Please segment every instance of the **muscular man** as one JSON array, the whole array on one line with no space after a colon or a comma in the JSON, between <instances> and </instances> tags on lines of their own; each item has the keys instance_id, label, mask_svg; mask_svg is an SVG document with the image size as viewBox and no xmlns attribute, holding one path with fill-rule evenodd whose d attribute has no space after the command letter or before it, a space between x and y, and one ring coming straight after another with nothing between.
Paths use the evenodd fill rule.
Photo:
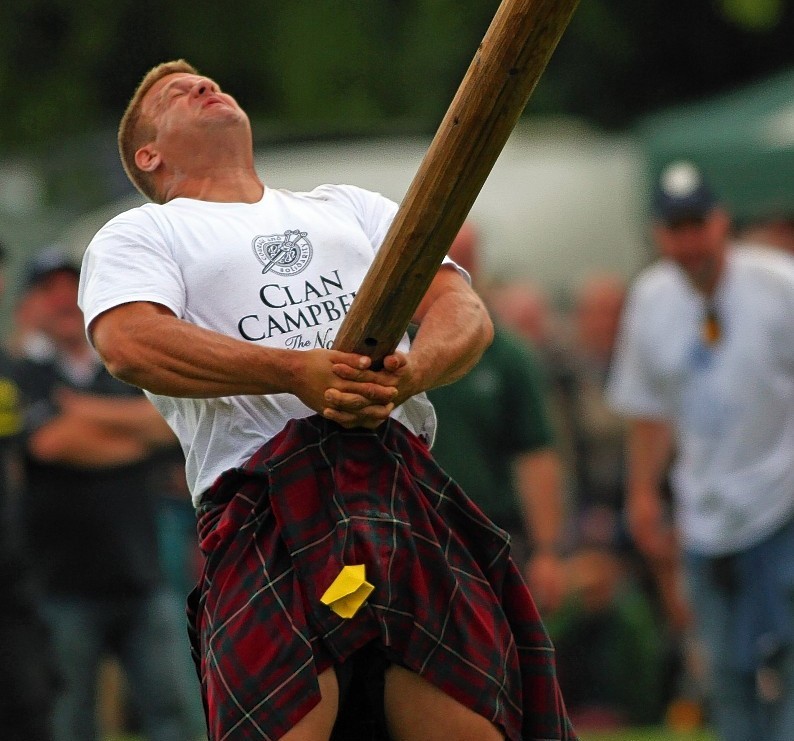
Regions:
<instances>
[{"instance_id":1,"label":"muscular man","mask_svg":"<svg viewBox=\"0 0 794 741\"><path fill-rule=\"evenodd\" d=\"M122 120L119 136L122 161L133 183L155 203L115 217L94 237L84 260L81 299L90 336L113 374L145 389L182 442L207 566L191 601L191 621L211 739L326 739L354 692L357 669L382 668L382 695L390 735L399 739L571 738L547 639L530 598L505 552L503 533L482 517L428 456L436 422L424 390L460 378L476 361L493 334L487 312L460 272L450 262L440 269L415 315L420 328L410 349L406 338L376 372L367 357L333 350L333 339L396 211L396 205L376 194L347 186L322 186L307 194L265 187L255 170L249 119L234 99L182 60L158 66L143 79ZM340 614L322 601L343 566L364 567L367 574L346 591L374 589L366 602Z\"/></svg>"}]
</instances>

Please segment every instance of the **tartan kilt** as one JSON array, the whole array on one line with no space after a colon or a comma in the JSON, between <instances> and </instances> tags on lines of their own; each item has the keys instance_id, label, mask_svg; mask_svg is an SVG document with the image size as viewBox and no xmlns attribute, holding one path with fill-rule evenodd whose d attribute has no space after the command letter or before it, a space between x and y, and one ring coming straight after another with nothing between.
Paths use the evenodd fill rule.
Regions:
<instances>
[{"instance_id":1,"label":"tartan kilt","mask_svg":"<svg viewBox=\"0 0 794 741\"><path fill-rule=\"evenodd\" d=\"M320 700L317 675L374 640L391 660L415 672L466 706L495 723L510 740L574 739L557 682L553 649L535 605L509 553L509 537L488 520L432 458L425 444L394 419L373 430L347 430L316 415L291 422L242 466L225 472L201 499L198 527L201 548L206 558L204 574L188 601L189 633L201 683L210 741L281 738ZM319 600L344 565L363 564L375 591L352 619L342 619Z\"/></svg>"}]
</instances>

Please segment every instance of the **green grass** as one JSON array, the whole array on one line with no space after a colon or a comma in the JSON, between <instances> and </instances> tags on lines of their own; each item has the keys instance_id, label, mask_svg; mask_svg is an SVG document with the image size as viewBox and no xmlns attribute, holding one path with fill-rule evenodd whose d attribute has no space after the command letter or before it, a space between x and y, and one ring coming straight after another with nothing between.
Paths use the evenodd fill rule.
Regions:
<instances>
[{"instance_id":1,"label":"green grass","mask_svg":"<svg viewBox=\"0 0 794 741\"><path fill-rule=\"evenodd\" d=\"M691 732L676 732L662 728L638 728L623 731L605 732L580 733L581 741L717 741L715 736L710 732L706 730Z\"/></svg>"}]
</instances>

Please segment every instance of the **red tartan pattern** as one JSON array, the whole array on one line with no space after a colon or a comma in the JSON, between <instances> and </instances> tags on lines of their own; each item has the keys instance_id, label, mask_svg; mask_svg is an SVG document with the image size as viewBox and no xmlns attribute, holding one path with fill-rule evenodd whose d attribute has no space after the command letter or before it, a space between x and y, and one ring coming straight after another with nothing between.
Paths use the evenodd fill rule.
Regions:
<instances>
[{"instance_id":1,"label":"red tartan pattern","mask_svg":"<svg viewBox=\"0 0 794 741\"><path fill-rule=\"evenodd\" d=\"M211 741L280 738L320 700L316 675L371 641L377 640L394 660L501 727L509 740L575 740L556 679L554 651L533 601L509 555L508 535L491 523L434 462L425 444L392 419L375 431L348 430L315 416L291 422L242 467L223 474L202 500L198 534L206 560L204 576L188 602L191 639L200 676ZM351 620L341 619L319 600L344 564L366 564L367 579L376 587L365 605Z\"/></svg>"}]
</instances>

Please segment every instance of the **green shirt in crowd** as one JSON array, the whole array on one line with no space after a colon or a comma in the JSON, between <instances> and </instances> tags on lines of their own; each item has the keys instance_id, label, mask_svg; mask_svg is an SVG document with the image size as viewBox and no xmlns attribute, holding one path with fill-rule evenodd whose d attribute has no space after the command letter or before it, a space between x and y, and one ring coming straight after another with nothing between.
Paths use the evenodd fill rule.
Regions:
<instances>
[{"instance_id":1,"label":"green shirt in crowd","mask_svg":"<svg viewBox=\"0 0 794 741\"><path fill-rule=\"evenodd\" d=\"M428 393L438 415L438 429L432 452L438 462L491 519L503 527L521 520L520 505L515 489L512 468L515 456L550 446L554 443L552 423L547 408L547 383L540 360L527 343L506 329L497 327L493 341L475 368L455 383L434 389Z\"/></svg>"}]
</instances>

